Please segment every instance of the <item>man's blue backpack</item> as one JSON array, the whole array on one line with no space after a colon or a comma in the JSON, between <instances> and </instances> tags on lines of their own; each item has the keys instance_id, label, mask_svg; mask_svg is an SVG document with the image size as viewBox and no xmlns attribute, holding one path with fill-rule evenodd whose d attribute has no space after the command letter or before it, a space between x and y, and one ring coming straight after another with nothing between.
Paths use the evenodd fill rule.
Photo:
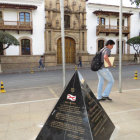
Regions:
<instances>
[{"instance_id":1,"label":"man's blue backpack","mask_svg":"<svg viewBox=\"0 0 140 140\"><path fill-rule=\"evenodd\" d=\"M101 62L102 51L100 51L96 53L95 57L93 57L91 64L91 70L94 71L98 71L100 68L101 70L101 68L103 64L102 60Z\"/></svg>"}]
</instances>

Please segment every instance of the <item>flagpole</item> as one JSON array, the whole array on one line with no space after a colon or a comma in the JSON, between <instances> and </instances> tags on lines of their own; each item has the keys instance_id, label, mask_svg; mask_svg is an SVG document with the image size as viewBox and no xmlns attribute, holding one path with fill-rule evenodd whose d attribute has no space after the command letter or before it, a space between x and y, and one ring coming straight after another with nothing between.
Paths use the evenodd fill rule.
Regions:
<instances>
[{"instance_id":1,"label":"flagpole","mask_svg":"<svg viewBox=\"0 0 140 140\"><path fill-rule=\"evenodd\" d=\"M119 16L119 92L122 93L122 0L120 0Z\"/></svg>"},{"instance_id":2,"label":"flagpole","mask_svg":"<svg viewBox=\"0 0 140 140\"><path fill-rule=\"evenodd\" d=\"M61 38L62 52L62 61L63 75L63 88L65 88L65 78L66 80L65 76L66 78L65 71L66 71L65 68L65 42L64 35L65 37L64 28L64 0L60 0L60 4L61 18Z\"/></svg>"}]
</instances>

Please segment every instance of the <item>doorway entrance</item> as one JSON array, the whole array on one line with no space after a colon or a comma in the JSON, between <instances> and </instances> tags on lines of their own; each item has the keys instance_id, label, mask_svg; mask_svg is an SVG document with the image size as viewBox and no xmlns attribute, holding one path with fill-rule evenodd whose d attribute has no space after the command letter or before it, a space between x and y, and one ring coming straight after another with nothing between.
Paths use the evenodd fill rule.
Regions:
<instances>
[{"instance_id":1,"label":"doorway entrance","mask_svg":"<svg viewBox=\"0 0 140 140\"><path fill-rule=\"evenodd\" d=\"M75 54L76 52L75 49L76 51L75 46L75 40L71 38L67 37L65 37L65 60L67 64L74 64L75 62ZM57 64L62 64L62 50L61 43L61 39L62 38L58 39L57 44Z\"/></svg>"}]
</instances>

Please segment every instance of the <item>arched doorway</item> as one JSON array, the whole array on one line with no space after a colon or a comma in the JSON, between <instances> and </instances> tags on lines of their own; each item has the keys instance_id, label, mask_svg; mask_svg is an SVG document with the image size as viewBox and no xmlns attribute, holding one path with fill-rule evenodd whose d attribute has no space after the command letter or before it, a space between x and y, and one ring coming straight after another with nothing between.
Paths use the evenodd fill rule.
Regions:
<instances>
[{"instance_id":1,"label":"arched doorway","mask_svg":"<svg viewBox=\"0 0 140 140\"><path fill-rule=\"evenodd\" d=\"M69 64L75 63L75 43L74 39L67 37L65 37L65 55L66 63L71 63ZM57 64L62 64L62 52L61 43L61 39L62 38L58 39L57 44Z\"/></svg>"}]
</instances>

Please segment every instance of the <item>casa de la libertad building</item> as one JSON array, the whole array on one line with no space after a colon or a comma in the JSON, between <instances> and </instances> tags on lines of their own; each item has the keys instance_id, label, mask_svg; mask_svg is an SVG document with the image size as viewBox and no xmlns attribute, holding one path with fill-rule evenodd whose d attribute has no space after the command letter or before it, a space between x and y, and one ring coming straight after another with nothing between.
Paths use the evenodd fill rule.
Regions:
<instances>
[{"instance_id":1,"label":"casa de la libertad building","mask_svg":"<svg viewBox=\"0 0 140 140\"><path fill-rule=\"evenodd\" d=\"M85 63L88 61L87 44L87 38L86 19L86 4L85 0L64 0L64 17L65 37L65 52L66 64L74 64L78 63L79 56L80 57L82 58L82 62ZM46 20L45 29L45 64L49 66L62 64L62 57L61 38L61 18L60 5L60 1L58 0L46 0L45 3L45 16Z\"/></svg>"}]
</instances>

